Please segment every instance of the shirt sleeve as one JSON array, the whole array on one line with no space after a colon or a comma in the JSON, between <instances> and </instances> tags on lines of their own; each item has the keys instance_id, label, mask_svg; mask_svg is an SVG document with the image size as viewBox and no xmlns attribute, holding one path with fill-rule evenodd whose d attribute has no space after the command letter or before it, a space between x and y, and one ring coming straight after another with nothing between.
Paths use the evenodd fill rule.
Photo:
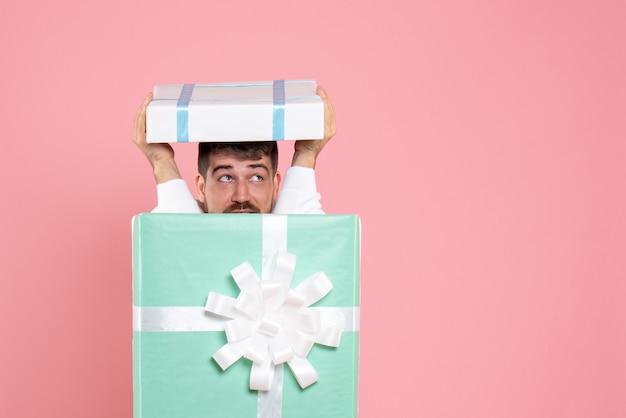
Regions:
<instances>
[{"instance_id":1,"label":"shirt sleeve","mask_svg":"<svg viewBox=\"0 0 626 418\"><path fill-rule=\"evenodd\" d=\"M274 208L273 213L278 214L324 214L321 203L321 196L317 191L314 169L296 166L287 170L282 188L280 192Z\"/></svg>"},{"instance_id":2,"label":"shirt sleeve","mask_svg":"<svg viewBox=\"0 0 626 418\"><path fill-rule=\"evenodd\" d=\"M203 212L197 202L192 195L184 179L175 179L157 185L157 207L151 212L156 213L201 213Z\"/></svg>"}]
</instances>

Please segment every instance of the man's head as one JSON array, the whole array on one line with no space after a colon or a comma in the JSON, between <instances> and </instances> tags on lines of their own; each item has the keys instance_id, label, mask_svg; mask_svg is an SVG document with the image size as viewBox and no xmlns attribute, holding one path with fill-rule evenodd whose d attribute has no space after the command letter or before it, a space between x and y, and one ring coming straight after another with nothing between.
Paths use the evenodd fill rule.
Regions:
<instances>
[{"instance_id":1,"label":"man's head","mask_svg":"<svg viewBox=\"0 0 626 418\"><path fill-rule=\"evenodd\" d=\"M206 213L269 213L272 209L277 196L281 177L277 170L278 162L278 152L276 141L260 142L200 143L198 153L198 173L195 180L197 195Z\"/></svg>"}]
</instances>

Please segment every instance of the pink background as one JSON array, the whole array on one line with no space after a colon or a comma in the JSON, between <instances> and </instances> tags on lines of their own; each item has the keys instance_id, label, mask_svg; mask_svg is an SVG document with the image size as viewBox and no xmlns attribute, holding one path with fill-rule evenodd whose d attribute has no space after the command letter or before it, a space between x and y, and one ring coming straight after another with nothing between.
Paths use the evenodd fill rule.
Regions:
<instances>
[{"instance_id":1,"label":"pink background","mask_svg":"<svg viewBox=\"0 0 626 418\"><path fill-rule=\"evenodd\" d=\"M616 1L280 1L32 1L5 2L0 13L1 90L0 113L2 204L0 254L0 417L132 417L131 334L131 216L154 207L155 193L149 165L130 140L134 113L144 95L159 83L239 81L280 78L316 78L328 91L336 109L339 131L318 162L318 181L327 213L360 213L363 227L360 417L626 417L626 218L626 2ZM194 177L195 146L175 147L185 179ZM285 168L292 144L281 146Z\"/></svg>"}]
</instances>

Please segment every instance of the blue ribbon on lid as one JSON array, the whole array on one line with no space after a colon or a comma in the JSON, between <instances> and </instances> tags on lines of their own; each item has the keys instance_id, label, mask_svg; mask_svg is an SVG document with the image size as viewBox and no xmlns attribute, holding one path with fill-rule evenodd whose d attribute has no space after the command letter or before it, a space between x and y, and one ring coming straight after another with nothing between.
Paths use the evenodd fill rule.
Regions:
<instances>
[{"instance_id":1,"label":"blue ribbon on lid","mask_svg":"<svg viewBox=\"0 0 626 418\"><path fill-rule=\"evenodd\" d=\"M192 94L195 84L184 84L179 98L177 104L177 142L189 142L188 122L189 116L188 112L189 106L191 99Z\"/></svg>"},{"instance_id":2,"label":"blue ribbon on lid","mask_svg":"<svg viewBox=\"0 0 626 418\"><path fill-rule=\"evenodd\" d=\"M285 111L285 80L274 80L273 85L273 129L272 136L273 140L283 140L285 137L284 127Z\"/></svg>"}]
</instances>

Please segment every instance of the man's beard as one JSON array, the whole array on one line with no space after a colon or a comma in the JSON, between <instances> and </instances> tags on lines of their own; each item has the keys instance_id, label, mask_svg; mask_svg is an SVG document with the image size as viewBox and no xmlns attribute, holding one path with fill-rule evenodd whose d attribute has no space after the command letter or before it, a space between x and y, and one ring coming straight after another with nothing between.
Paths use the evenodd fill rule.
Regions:
<instances>
[{"instance_id":1,"label":"man's beard","mask_svg":"<svg viewBox=\"0 0 626 418\"><path fill-rule=\"evenodd\" d=\"M251 213L261 213L261 210L253 204L247 202L245 203L236 203L231 205L224 210L223 213L237 213L241 211L247 211ZM241 212L244 213L248 213L246 212Z\"/></svg>"}]
</instances>

